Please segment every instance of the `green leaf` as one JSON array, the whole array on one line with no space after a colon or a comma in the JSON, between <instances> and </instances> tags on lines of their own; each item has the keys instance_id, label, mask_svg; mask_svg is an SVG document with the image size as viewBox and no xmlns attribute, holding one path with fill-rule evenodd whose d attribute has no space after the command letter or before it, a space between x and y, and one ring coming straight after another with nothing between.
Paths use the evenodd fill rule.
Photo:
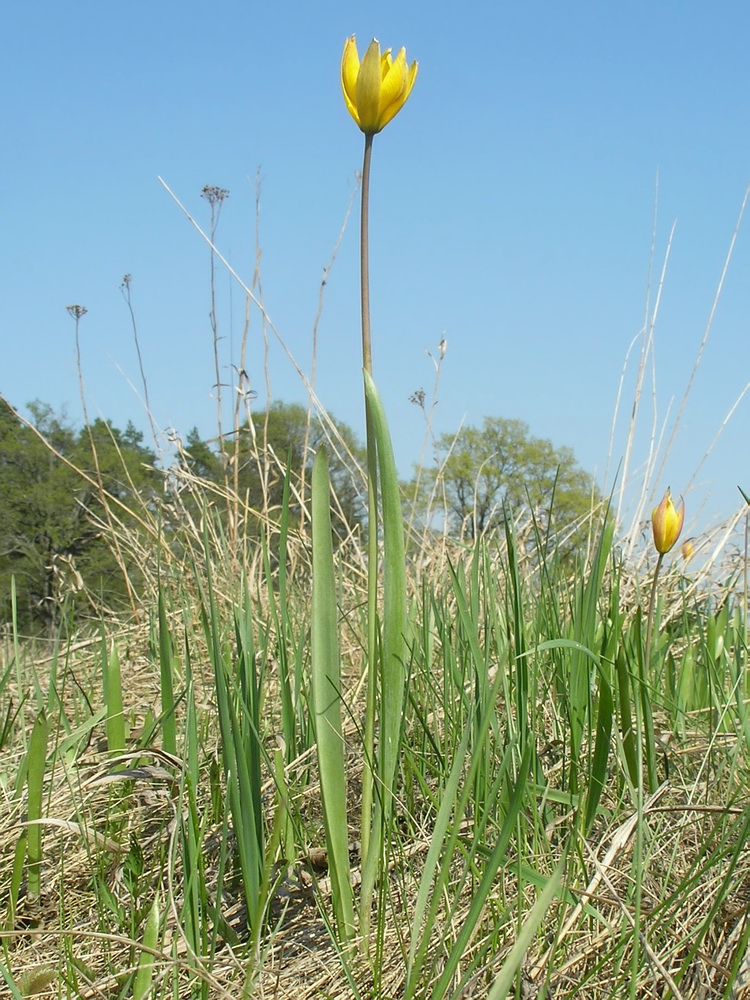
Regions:
<instances>
[{"instance_id":1,"label":"green leaf","mask_svg":"<svg viewBox=\"0 0 750 1000\"><path fill-rule=\"evenodd\" d=\"M497 873L506 858L510 842L516 827L523 803L526 799L533 745L528 743L519 767L518 778L511 795L508 810L505 815L499 836L490 856L479 884L474 891L467 915L452 947L439 980L431 994L431 1000L442 1000L449 987L460 962L464 959L470 940L474 935L489 895L495 883Z\"/></svg>"},{"instance_id":2,"label":"green leaf","mask_svg":"<svg viewBox=\"0 0 750 1000\"><path fill-rule=\"evenodd\" d=\"M622 645L618 651L616 661L616 669L620 726L623 749L630 781L634 787L639 787L640 781L636 742L632 711L632 681L627 656Z\"/></svg>"},{"instance_id":3,"label":"green leaf","mask_svg":"<svg viewBox=\"0 0 750 1000\"><path fill-rule=\"evenodd\" d=\"M313 578L312 601L312 688L319 774L334 910L339 933L344 940L351 938L355 930L353 897L349 862L345 759L341 717L341 684L337 605L333 559L330 511L330 483L325 449L321 446L314 460L312 474L312 564Z\"/></svg>"},{"instance_id":4,"label":"green leaf","mask_svg":"<svg viewBox=\"0 0 750 1000\"><path fill-rule=\"evenodd\" d=\"M399 483L390 436L382 403L372 378L364 372L366 403L372 419L376 440L381 487L384 555L382 644L381 663L382 693L381 724L381 764L380 771L387 811L391 799L397 763L399 739L402 721L405 682L406 636L406 579L403 517Z\"/></svg>"},{"instance_id":5,"label":"green leaf","mask_svg":"<svg viewBox=\"0 0 750 1000\"><path fill-rule=\"evenodd\" d=\"M121 680L121 672L117 646L113 643L109 657L104 656L104 698L107 709L106 725L107 745L110 753L114 754L124 751L126 742Z\"/></svg>"},{"instance_id":6,"label":"green leaf","mask_svg":"<svg viewBox=\"0 0 750 1000\"><path fill-rule=\"evenodd\" d=\"M523 923L517 939L509 955L505 960L488 996L488 1000L505 1000L512 989L514 981L525 955L558 891L565 869L566 859L564 856Z\"/></svg>"},{"instance_id":7,"label":"green leaf","mask_svg":"<svg viewBox=\"0 0 750 1000\"><path fill-rule=\"evenodd\" d=\"M141 952L132 991L133 1000L144 1000L150 989L153 976L154 960L153 951L157 949L160 923L159 901L157 893L146 921L142 939L143 948Z\"/></svg>"},{"instance_id":8,"label":"green leaf","mask_svg":"<svg viewBox=\"0 0 750 1000\"><path fill-rule=\"evenodd\" d=\"M370 830L363 831L362 840L367 845L364 860L361 894L364 933L367 933L370 909L377 871L384 863L385 832L392 818L394 785L398 760L405 691L406 629L406 576L404 536L400 489L390 436L382 403L371 376L364 371L365 400L368 429L368 447L375 446L375 456L367 454L371 480L375 478L373 457L376 457L381 491L383 534L383 609L379 664L380 694L380 743L378 763L379 785L375 811ZM368 611L373 615L378 570L377 561L372 556L377 549L377 539L370 534L368 574ZM371 696L368 705L368 734L366 743L369 750L374 710ZM375 622L371 618L368 624L370 635L368 646L371 652L378 644L373 642ZM369 690L374 691L374 678L371 674ZM375 663L370 661L369 670L375 670Z\"/></svg>"},{"instance_id":9,"label":"green leaf","mask_svg":"<svg viewBox=\"0 0 750 1000\"><path fill-rule=\"evenodd\" d=\"M602 669L599 675L599 699L596 740L591 768L584 824L585 835L588 836L594 821L603 790L606 784L607 768L612 732L614 710L611 685Z\"/></svg>"},{"instance_id":10,"label":"green leaf","mask_svg":"<svg viewBox=\"0 0 750 1000\"><path fill-rule=\"evenodd\" d=\"M163 588L160 581L158 593L159 645L159 655L161 690L163 749L172 755L176 755L177 751L175 704L173 687L174 647L167 619Z\"/></svg>"},{"instance_id":11,"label":"green leaf","mask_svg":"<svg viewBox=\"0 0 750 1000\"><path fill-rule=\"evenodd\" d=\"M0 974L8 987L13 1000L24 1000L24 996L19 990L11 974L2 961L0 961Z\"/></svg>"},{"instance_id":12,"label":"green leaf","mask_svg":"<svg viewBox=\"0 0 750 1000\"><path fill-rule=\"evenodd\" d=\"M48 733L48 724L45 712L41 711L37 717L29 743L27 784L28 790L28 816L29 826L27 836L27 874L29 893L39 898L41 889L40 873L42 857L42 828L39 821L42 815L42 802L43 782L46 764Z\"/></svg>"}]
</instances>

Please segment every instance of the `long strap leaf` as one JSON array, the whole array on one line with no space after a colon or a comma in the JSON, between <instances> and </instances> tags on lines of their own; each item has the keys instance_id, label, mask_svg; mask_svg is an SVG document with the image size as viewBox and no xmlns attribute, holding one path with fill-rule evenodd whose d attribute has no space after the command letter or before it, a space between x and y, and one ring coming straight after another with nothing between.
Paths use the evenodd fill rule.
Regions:
<instances>
[{"instance_id":1,"label":"long strap leaf","mask_svg":"<svg viewBox=\"0 0 750 1000\"><path fill-rule=\"evenodd\" d=\"M381 490L383 537L383 609L379 667L380 691L380 742L378 764L379 785L375 811L369 838L362 837L368 844L364 859L361 893L361 910L364 935L368 932L370 907L378 868L384 863L385 832L392 814L393 788L397 765L404 703L406 643L406 579L403 519L399 484L391 440L382 403L371 376L364 370L365 398L368 426L373 429ZM371 561L368 567L370 587L378 568ZM372 469L372 456L368 454L368 465ZM370 662L369 669L374 670L375 664ZM372 713L372 706L368 704L368 713Z\"/></svg>"},{"instance_id":2,"label":"long strap leaf","mask_svg":"<svg viewBox=\"0 0 750 1000\"><path fill-rule=\"evenodd\" d=\"M381 671L381 765L379 769L385 801L391 798L396 767L405 687L406 629L406 580L403 517L399 484L391 440L382 403L372 378L364 371L366 403L375 431L381 488L383 531L383 605Z\"/></svg>"},{"instance_id":3,"label":"long strap leaf","mask_svg":"<svg viewBox=\"0 0 750 1000\"><path fill-rule=\"evenodd\" d=\"M341 691L340 658L337 625L337 607L333 559L330 508L330 486L326 453L322 446L315 456L312 473L312 555L313 578L312 603L312 690L316 732L319 775L335 916L341 937L348 940L354 933L354 908L349 863L345 760L341 716Z\"/></svg>"}]
</instances>

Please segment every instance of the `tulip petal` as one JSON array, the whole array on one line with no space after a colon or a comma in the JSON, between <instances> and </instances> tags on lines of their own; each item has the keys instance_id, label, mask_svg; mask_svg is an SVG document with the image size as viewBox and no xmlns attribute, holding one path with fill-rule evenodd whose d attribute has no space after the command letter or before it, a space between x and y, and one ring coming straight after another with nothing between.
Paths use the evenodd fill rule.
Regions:
<instances>
[{"instance_id":1,"label":"tulip petal","mask_svg":"<svg viewBox=\"0 0 750 1000\"><path fill-rule=\"evenodd\" d=\"M681 503L680 508L678 514L678 518L675 533L675 542L680 534L682 530L684 522L685 512L685 503L682 497L680 499Z\"/></svg>"},{"instance_id":2,"label":"tulip petal","mask_svg":"<svg viewBox=\"0 0 750 1000\"><path fill-rule=\"evenodd\" d=\"M346 41L342 58L341 69L341 81L343 94L347 108L357 124L360 124L356 106L356 88L360 65L356 44L355 36L351 36Z\"/></svg>"},{"instance_id":3,"label":"tulip petal","mask_svg":"<svg viewBox=\"0 0 750 1000\"><path fill-rule=\"evenodd\" d=\"M406 101L414 84L418 69L418 62L413 62L411 67L407 71L405 50L403 48L399 53L388 76L384 79L381 98L380 129L384 128L402 108Z\"/></svg>"},{"instance_id":4,"label":"tulip petal","mask_svg":"<svg viewBox=\"0 0 750 1000\"><path fill-rule=\"evenodd\" d=\"M369 46L360 66L356 88L356 106L359 118L360 128L367 133L375 133L380 130L379 117L381 82L381 60L379 43L374 38Z\"/></svg>"},{"instance_id":5,"label":"tulip petal","mask_svg":"<svg viewBox=\"0 0 750 1000\"><path fill-rule=\"evenodd\" d=\"M409 69L406 86L404 101L407 99L410 94L417 76L418 70L418 65L417 61L414 61Z\"/></svg>"},{"instance_id":6,"label":"tulip petal","mask_svg":"<svg viewBox=\"0 0 750 1000\"><path fill-rule=\"evenodd\" d=\"M394 102L399 100L405 85L407 73L404 48L402 49L395 60L388 69L382 80L380 102L382 108L390 107Z\"/></svg>"}]
</instances>

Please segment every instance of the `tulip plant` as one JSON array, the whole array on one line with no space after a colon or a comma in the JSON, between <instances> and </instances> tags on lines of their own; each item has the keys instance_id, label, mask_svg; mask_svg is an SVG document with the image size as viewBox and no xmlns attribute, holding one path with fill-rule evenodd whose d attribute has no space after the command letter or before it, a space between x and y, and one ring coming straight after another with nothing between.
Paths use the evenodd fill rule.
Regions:
<instances>
[{"instance_id":1,"label":"tulip plant","mask_svg":"<svg viewBox=\"0 0 750 1000\"><path fill-rule=\"evenodd\" d=\"M373 139L405 105L417 76L417 62L408 65L403 47L394 60L390 49L381 54L379 43L373 39L360 63L354 35L345 42L341 65L341 84L346 107L365 137L361 190L361 305L362 351L367 439L368 497L368 590L367 701L364 734L364 766L360 834L363 870L360 898L360 931L367 942L373 893L385 864L387 831L393 815L393 786L396 773L405 686L406 628L406 593L403 526L398 478L385 414L373 378L369 296L369 181ZM346 780L341 721L340 669L335 590L330 540L329 483L324 450L316 456L313 474L313 577L312 648L313 694L317 727L318 762L336 923L341 937L349 940L355 933L353 895L349 871L346 801ZM383 586L382 618L378 614L378 600L380 520L378 498L382 512ZM377 755L375 751L376 715L379 720L380 737Z\"/></svg>"},{"instance_id":2,"label":"tulip plant","mask_svg":"<svg viewBox=\"0 0 750 1000\"><path fill-rule=\"evenodd\" d=\"M654 545L659 555L659 560L657 566L657 574L663 556L674 547L682 531L685 509L682 499L679 510L675 505L668 488L662 500L652 511L652 526Z\"/></svg>"},{"instance_id":3,"label":"tulip plant","mask_svg":"<svg viewBox=\"0 0 750 1000\"><path fill-rule=\"evenodd\" d=\"M651 516L653 541L658 556L651 588L647 617L644 663L644 678L650 677L650 662L653 633L654 613L658 579L664 556L673 549L682 531L685 512L684 501L681 497L679 508L674 504L669 487L661 501L654 509ZM655 769L654 762L650 762L649 771L653 776Z\"/></svg>"}]
</instances>

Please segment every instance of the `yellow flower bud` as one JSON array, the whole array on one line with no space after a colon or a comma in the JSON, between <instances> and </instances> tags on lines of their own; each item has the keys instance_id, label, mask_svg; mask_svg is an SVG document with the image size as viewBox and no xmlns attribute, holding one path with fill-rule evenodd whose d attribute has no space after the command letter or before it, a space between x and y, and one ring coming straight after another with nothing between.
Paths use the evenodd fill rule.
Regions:
<instances>
[{"instance_id":1,"label":"yellow flower bud","mask_svg":"<svg viewBox=\"0 0 750 1000\"><path fill-rule=\"evenodd\" d=\"M681 498L679 511L671 498L670 490L668 488L662 500L652 512L652 524L654 544L658 553L665 554L671 550L679 538L683 525L685 510L684 502Z\"/></svg>"},{"instance_id":2,"label":"yellow flower bud","mask_svg":"<svg viewBox=\"0 0 750 1000\"><path fill-rule=\"evenodd\" d=\"M366 134L373 135L381 131L402 108L409 96L417 75L418 65L416 61L407 67L405 48L400 50L394 61L390 49L381 55L378 40L371 42L360 65L355 36L351 36L345 43L341 66L341 81L344 98L349 112L361 130Z\"/></svg>"}]
</instances>

